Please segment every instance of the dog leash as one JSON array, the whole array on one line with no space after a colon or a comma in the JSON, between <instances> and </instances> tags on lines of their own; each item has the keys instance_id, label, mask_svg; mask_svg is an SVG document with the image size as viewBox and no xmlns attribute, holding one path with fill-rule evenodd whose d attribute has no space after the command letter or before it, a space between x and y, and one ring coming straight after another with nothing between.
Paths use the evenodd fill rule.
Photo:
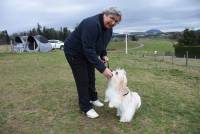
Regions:
<instances>
[{"instance_id":1,"label":"dog leash","mask_svg":"<svg viewBox=\"0 0 200 134\"><path fill-rule=\"evenodd\" d=\"M107 63L107 67L110 69L108 60Z\"/></svg>"}]
</instances>

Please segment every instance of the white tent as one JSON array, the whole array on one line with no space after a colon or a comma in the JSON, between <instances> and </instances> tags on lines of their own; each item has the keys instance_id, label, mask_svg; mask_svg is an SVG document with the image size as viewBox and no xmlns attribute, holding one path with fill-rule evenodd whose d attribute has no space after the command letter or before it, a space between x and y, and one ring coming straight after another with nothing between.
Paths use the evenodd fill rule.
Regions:
<instances>
[{"instance_id":1,"label":"white tent","mask_svg":"<svg viewBox=\"0 0 200 134\"><path fill-rule=\"evenodd\" d=\"M16 37L15 38L14 44L13 48L14 52L24 52L26 48L27 40L28 36L18 36Z\"/></svg>"},{"instance_id":2,"label":"white tent","mask_svg":"<svg viewBox=\"0 0 200 134\"><path fill-rule=\"evenodd\" d=\"M40 35L35 35L37 36L17 36L15 39L14 45L13 48L14 52L47 52L52 50L52 46L51 45L46 38Z\"/></svg>"},{"instance_id":3,"label":"white tent","mask_svg":"<svg viewBox=\"0 0 200 134\"><path fill-rule=\"evenodd\" d=\"M29 36L27 39L27 44L26 51L31 52L39 52L37 51L43 52L47 52L52 50L52 46L51 45L46 38L40 35L35 35L37 36Z\"/></svg>"}]
</instances>

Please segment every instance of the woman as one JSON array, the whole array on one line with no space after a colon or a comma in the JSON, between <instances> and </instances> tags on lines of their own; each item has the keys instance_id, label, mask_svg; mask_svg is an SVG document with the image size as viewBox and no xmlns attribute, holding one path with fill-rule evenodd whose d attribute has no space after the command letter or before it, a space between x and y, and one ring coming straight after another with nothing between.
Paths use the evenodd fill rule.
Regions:
<instances>
[{"instance_id":1,"label":"woman","mask_svg":"<svg viewBox=\"0 0 200 134\"><path fill-rule=\"evenodd\" d=\"M107 78L112 77L112 71L103 64L108 61L107 53L106 48L112 36L112 28L121 21L122 16L120 11L115 8L111 7L101 13L91 17L84 19L66 39L64 45L64 50L65 56L72 70L73 75L75 80L78 93L80 109L82 111L90 118L96 118L100 115L92 108L93 105L98 107L102 107L104 105L98 99L96 90L95 85L95 68Z\"/></svg>"}]
</instances>

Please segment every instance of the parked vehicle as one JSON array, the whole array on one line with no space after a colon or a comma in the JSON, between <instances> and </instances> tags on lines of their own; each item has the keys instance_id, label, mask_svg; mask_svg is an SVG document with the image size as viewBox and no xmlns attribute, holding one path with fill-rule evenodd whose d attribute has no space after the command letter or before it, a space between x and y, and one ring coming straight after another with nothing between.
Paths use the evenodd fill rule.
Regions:
<instances>
[{"instance_id":1,"label":"parked vehicle","mask_svg":"<svg viewBox=\"0 0 200 134\"><path fill-rule=\"evenodd\" d=\"M63 50L64 48L64 42L63 42L59 40L48 40L48 41L52 46L53 49L59 49Z\"/></svg>"}]
</instances>

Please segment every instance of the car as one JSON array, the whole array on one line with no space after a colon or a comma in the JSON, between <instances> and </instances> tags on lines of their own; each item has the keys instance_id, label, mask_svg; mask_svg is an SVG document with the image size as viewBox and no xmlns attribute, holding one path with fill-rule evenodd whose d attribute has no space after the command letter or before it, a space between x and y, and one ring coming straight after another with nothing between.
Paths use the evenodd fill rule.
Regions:
<instances>
[{"instance_id":1,"label":"car","mask_svg":"<svg viewBox=\"0 0 200 134\"><path fill-rule=\"evenodd\" d=\"M53 49L59 49L63 50L64 48L64 42L63 42L59 40L48 40L48 41L51 45Z\"/></svg>"}]
</instances>

